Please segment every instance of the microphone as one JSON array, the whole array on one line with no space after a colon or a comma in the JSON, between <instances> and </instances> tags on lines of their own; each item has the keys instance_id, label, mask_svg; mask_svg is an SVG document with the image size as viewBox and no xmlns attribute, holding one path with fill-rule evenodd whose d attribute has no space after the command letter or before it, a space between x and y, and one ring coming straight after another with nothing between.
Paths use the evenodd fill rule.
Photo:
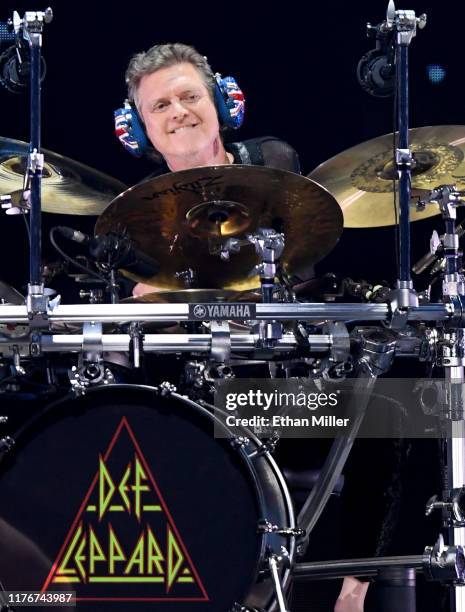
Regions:
<instances>
[{"instance_id":1,"label":"microphone","mask_svg":"<svg viewBox=\"0 0 465 612\"><path fill-rule=\"evenodd\" d=\"M91 239L91 237L84 233L69 227L65 226L57 226L55 229L63 236L69 239L79 243L88 243Z\"/></svg>"},{"instance_id":2,"label":"microphone","mask_svg":"<svg viewBox=\"0 0 465 612\"><path fill-rule=\"evenodd\" d=\"M376 40L376 48L365 54L360 60L357 66L357 79L363 90L375 97L388 97L394 94L395 86L395 68L394 31L393 27L395 16L395 9L394 2L390 0L387 11L386 19L380 24L376 26L367 25L367 35L371 37L375 36Z\"/></svg>"},{"instance_id":3,"label":"microphone","mask_svg":"<svg viewBox=\"0 0 465 612\"><path fill-rule=\"evenodd\" d=\"M0 56L0 84L11 93L23 93L28 86L30 81L30 75L31 63L29 42L24 38L22 22L16 10L13 14L13 18L6 23L0 22L0 44L3 42L14 42L14 44L6 49ZM40 83L44 80L46 73L46 64L44 58L41 58Z\"/></svg>"},{"instance_id":4,"label":"microphone","mask_svg":"<svg viewBox=\"0 0 465 612\"><path fill-rule=\"evenodd\" d=\"M128 271L139 276L147 278L154 276L160 271L160 266L159 262L139 250L136 245L127 235L119 234L112 232L98 236L93 237L72 228L64 226L57 226L55 229L63 236L73 241L87 246L90 254L97 262L111 263L115 267L123 268Z\"/></svg>"}]
</instances>

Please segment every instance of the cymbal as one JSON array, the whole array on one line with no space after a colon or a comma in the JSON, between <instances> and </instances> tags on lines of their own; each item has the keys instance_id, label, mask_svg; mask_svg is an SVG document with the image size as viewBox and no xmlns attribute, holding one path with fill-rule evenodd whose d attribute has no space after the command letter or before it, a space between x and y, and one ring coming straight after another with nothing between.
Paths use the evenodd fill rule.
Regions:
<instances>
[{"instance_id":1,"label":"cymbal","mask_svg":"<svg viewBox=\"0 0 465 612\"><path fill-rule=\"evenodd\" d=\"M396 170L393 161L393 134L387 134L352 147L325 162L313 170L308 176L326 187L334 196L339 203L343 211L345 227L357 228L386 226L395 224L395 217L393 205L393 180ZM412 180L413 196L426 196L428 192L439 185L448 184L456 184L459 190L465 189L465 125L446 125L415 128L409 130L409 145L415 155L416 165L412 171ZM438 205L429 204L424 212L417 212L414 207L410 209L410 217L413 222L439 214Z\"/></svg>"},{"instance_id":2,"label":"cymbal","mask_svg":"<svg viewBox=\"0 0 465 612\"><path fill-rule=\"evenodd\" d=\"M127 188L123 183L105 174L78 162L48 150L42 149L45 158L42 185L42 208L43 212L78 215L99 215L116 196ZM21 141L0 137L0 195L13 194L12 203L17 204L23 187L23 177L26 166L29 145Z\"/></svg>"},{"instance_id":3,"label":"cymbal","mask_svg":"<svg viewBox=\"0 0 465 612\"><path fill-rule=\"evenodd\" d=\"M239 301L246 302L261 302L261 292L211 289L184 289L186 290L168 291L157 291L140 296L122 299L120 303L156 303L160 304L169 303L201 303L224 302L235 302Z\"/></svg>"},{"instance_id":4,"label":"cymbal","mask_svg":"<svg viewBox=\"0 0 465 612\"><path fill-rule=\"evenodd\" d=\"M237 253L231 253L228 262L211 253L211 248L222 240L234 237L240 238L261 228L272 228L285 234L285 245L281 260L288 274L304 273L309 266L323 258L336 244L342 231L342 213L335 199L327 190L308 178L286 171L259 166L223 165L191 169L159 176L129 189L117 197L98 219L95 232L99 234L126 229L140 250L160 262L162 271L149 282L162 289L181 289L187 286L179 275L190 269L194 270L196 286L226 289L249 289L259 285L257 277L249 275L259 261L253 246L245 246Z\"/></svg>"},{"instance_id":5,"label":"cymbal","mask_svg":"<svg viewBox=\"0 0 465 612\"><path fill-rule=\"evenodd\" d=\"M2 304L21 305L25 303L25 297L18 291L10 285L0 280L0 303Z\"/></svg>"}]
</instances>

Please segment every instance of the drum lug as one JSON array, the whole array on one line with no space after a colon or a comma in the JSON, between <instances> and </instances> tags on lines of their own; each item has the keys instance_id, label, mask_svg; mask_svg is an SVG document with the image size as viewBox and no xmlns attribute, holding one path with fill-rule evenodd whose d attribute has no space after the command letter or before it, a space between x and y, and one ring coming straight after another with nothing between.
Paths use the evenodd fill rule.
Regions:
<instances>
[{"instance_id":1,"label":"drum lug","mask_svg":"<svg viewBox=\"0 0 465 612\"><path fill-rule=\"evenodd\" d=\"M10 452L13 448L15 444L15 443L14 439L9 436L4 436L6 437L0 438L0 454L1 456L5 455Z\"/></svg>"},{"instance_id":2,"label":"drum lug","mask_svg":"<svg viewBox=\"0 0 465 612\"><path fill-rule=\"evenodd\" d=\"M239 449L243 448L249 444L250 442L249 438L245 436L238 436L231 438L229 441L231 445L234 449Z\"/></svg>"},{"instance_id":3,"label":"drum lug","mask_svg":"<svg viewBox=\"0 0 465 612\"><path fill-rule=\"evenodd\" d=\"M103 364L91 363L84 364L86 365L73 366L69 372L70 381L73 393L77 396L81 396L84 395L89 387L94 386L106 385L114 383L114 377L110 369L104 367Z\"/></svg>"},{"instance_id":4,"label":"drum lug","mask_svg":"<svg viewBox=\"0 0 465 612\"><path fill-rule=\"evenodd\" d=\"M104 366L103 357L102 323L90 321L83 324L83 331L82 352L79 358L77 366L73 366L69 375L73 391L77 395L83 395L90 386L108 385L114 382L114 378L112 372Z\"/></svg>"},{"instance_id":5,"label":"drum lug","mask_svg":"<svg viewBox=\"0 0 465 612\"><path fill-rule=\"evenodd\" d=\"M271 523L271 522L266 519L261 519L258 521L257 532L260 533L274 533L279 535L295 537L296 538L301 538L305 537L306 533L305 529L300 528L296 527L280 527Z\"/></svg>"},{"instance_id":6,"label":"drum lug","mask_svg":"<svg viewBox=\"0 0 465 612\"><path fill-rule=\"evenodd\" d=\"M273 454L280 439L279 435L275 432L266 442L262 443L258 446L256 450L249 454L249 458L253 458L267 454Z\"/></svg>"},{"instance_id":7,"label":"drum lug","mask_svg":"<svg viewBox=\"0 0 465 612\"><path fill-rule=\"evenodd\" d=\"M163 381L158 387L159 392L162 397L165 397L171 395L172 393L176 393L177 389L175 385L172 384L167 381Z\"/></svg>"}]
</instances>

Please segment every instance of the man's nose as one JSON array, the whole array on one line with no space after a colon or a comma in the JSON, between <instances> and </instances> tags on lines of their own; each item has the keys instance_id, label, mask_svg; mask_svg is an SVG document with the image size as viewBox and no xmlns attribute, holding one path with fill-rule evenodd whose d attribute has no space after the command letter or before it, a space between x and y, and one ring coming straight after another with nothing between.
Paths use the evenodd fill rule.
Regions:
<instances>
[{"instance_id":1,"label":"man's nose","mask_svg":"<svg viewBox=\"0 0 465 612\"><path fill-rule=\"evenodd\" d=\"M184 106L180 100L173 100L171 106L172 118L175 119L180 119L184 118L187 114L187 110Z\"/></svg>"}]
</instances>

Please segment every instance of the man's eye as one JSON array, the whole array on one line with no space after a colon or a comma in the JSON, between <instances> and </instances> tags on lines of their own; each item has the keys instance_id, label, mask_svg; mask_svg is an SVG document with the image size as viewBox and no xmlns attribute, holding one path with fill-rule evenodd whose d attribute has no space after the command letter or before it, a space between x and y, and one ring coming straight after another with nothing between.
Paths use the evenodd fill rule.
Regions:
<instances>
[{"instance_id":1,"label":"man's eye","mask_svg":"<svg viewBox=\"0 0 465 612\"><path fill-rule=\"evenodd\" d=\"M159 102L153 106L152 109L153 112L160 112L166 109L167 105L165 102Z\"/></svg>"},{"instance_id":2,"label":"man's eye","mask_svg":"<svg viewBox=\"0 0 465 612\"><path fill-rule=\"evenodd\" d=\"M185 99L189 102L196 102L201 97L197 94L191 94L187 96L186 97Z\"/></svg>"}]
</instances>

